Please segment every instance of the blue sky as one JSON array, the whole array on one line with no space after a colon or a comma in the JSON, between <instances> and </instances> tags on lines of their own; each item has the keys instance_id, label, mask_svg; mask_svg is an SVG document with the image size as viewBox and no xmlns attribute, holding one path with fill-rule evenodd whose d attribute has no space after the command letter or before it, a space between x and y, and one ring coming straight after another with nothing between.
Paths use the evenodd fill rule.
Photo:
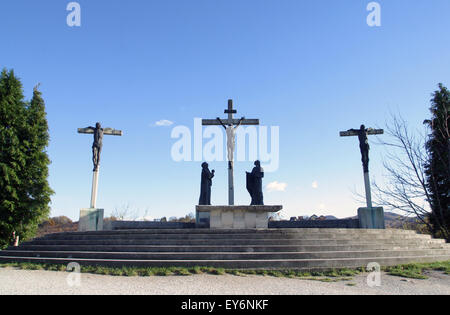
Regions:
<instances>
[{"instance_id":1,"label":"blue sky","mask_svg":"<svg viewBox=\"0 0 450 315\"><path fill-rule=\"evenodd\" d=\"M68 1L36 1L16 0L0 2L0 36L0 67L14 70L22 80L27 98L31 96L33 86L40 82L47 108L51 139L48 151L51 159L50 183L55 192L52 202L52 216L64 215L78 220L79 209L89 207L91 182L91 136L77 134L76 129L101 121L103 125L123 130L124 137L105 137L102 159L98 204L108 214L127 205L141 215L146 209L151 217L181 216L193 211L198 200L201 168L199 162L174 162L170 153L175 140L169 137L174 126L183 125L193 129L193 119L222 117L228 99L233 98L239 116L260 119L262 125L280 127L280 168L275 172L266 174L264 185L274 182L287 184L284 191L265 192L265 203L284 204L284 216L310 214L332 214L339 217L355 215L360 203L354 199L353 190L362 191L363 178L357 139L339 138L339 131L358 127L362 122L369 126L384 127L391 113L401 113L411 126L421 128L422 121L427 118L430 95L440 82L450 84L450 46L448 37L450 4L449 0L419 1L380 1L382 27L369 27L366 22L368 0L332 1L279 0L244 0L95 1L79 0L81 7L81 27L69 27L66 23ZM212 201L216 204L226 204L227 175L225 162L211 162L210 166L217 171L213 186ZM251 170L252 162L237 162L235 171L237 203L246 204L250 201L245 188L245 170ZM372 145L370 166L373 178L382 178L383 147ZM153 126L160 120L173 121L173 125L165 127Z\"/></svg>"}]
</instances>

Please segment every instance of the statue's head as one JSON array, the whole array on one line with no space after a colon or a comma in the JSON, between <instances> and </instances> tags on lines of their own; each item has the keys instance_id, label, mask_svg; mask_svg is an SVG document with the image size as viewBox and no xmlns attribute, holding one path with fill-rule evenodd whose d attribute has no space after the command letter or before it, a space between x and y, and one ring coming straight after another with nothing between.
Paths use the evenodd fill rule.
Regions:
<instances>
[{"instance_id":1,"label":"statue's head","mask_svg":"<svg viewBox=\"0 0 450 315\"><path fill-rule=\"evenodd\" d=\"M203 167L201 168L208 168L208 163L204 162L203 162L201 166Z\"/></svg>"},{"instance_id":2,"label":"statue's head","mask_svg":"<svg viewBox=\"0 0 450 315\"><path fill-rule=\"evenodd\" d=\"M257 159L254 163L255 166L259 167L260 165L260 161L258 160Z\"/></svg>"},{"instance_id":3,"label":"statue's head","mask_svg":"<svg viewBox=\"0 0 450 315\"><path fill-rule=\"evenodd\" d=\"M365 125L361 125L360 130L364 130L365 132L366 127L365 129Z\"/></svg>"},{"instance_id":4,"label":"statue's head","mask_svg":"<svg viewBox=\"0 0 450 315\"><path fill-rule=\"evenodd\" d=\"M96 128L101 128L101 126L100 122L97 122L96 124Z\"/></svg>"}]
</instances>

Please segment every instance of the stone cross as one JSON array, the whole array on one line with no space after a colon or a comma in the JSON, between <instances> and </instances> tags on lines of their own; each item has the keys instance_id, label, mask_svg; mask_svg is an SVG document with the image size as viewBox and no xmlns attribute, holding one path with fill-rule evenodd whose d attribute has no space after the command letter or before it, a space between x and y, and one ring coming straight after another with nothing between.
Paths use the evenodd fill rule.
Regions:
<instances>
[{"instance_id":1,"label":"stone cross","mask_svg":"<svg viewBox=\"0 0 450 315\"><path fill-rule=\"evenodd\" d=\"M90 208L95 210L96 206L98 186L98 180L100 159L100 155L102 147L102 140L104 135L122 136L123 134L122 130L117 130L110 128L101 128L101 124L97 122L96 127L78 128L78 133L85 134L94 134L94 142L92 147L93 153L93 161L94 165L92 186L91 195L91 201Z\"/></svg>"},{"instance_id":2,"label":"stone cross","mask_svg":"<svg viewBox=\"0 0 450 315\"><path fill-rule=\"evenodd\" d=\"M259 125L259 119L246 119L243 117L240 119L234 119L233 114L236 114L237 112L233 107L233 101L228 99L228 108L223 112L228 115L227 119L223 119L218 118L214 119L203 119L201 124L205 126L210 125L222 125L226 129L227 139L227 147L228 169L228 197L229 205L234 205L234 189L233 166L233 162L235 143L235 133L237 128L241 125Z\"/></svg>"},{"instance_id":3,"label":"stone cross","mask_svg":"<svg viewBox=\"0 0 450 315\"><path fill-rule=\"evenodd\" d=\"M362 157L364 176L367 208L372 209L372 205L370 185L369 172L369 150L370 148L368 142L368 135L379 135L384 134L384 130L380 129L376 129L368 128L367 130L363 124L359 129L351 129L347 131L340 132L340 137L358 136L360 143L360 149Z\"/></svg>"}]
</instances>

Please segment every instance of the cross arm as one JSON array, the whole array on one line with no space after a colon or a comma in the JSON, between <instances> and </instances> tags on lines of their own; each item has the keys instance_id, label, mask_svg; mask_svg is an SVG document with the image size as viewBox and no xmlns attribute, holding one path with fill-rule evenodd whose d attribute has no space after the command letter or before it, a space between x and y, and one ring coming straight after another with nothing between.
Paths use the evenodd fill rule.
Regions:
<instances>
[{"instance_id":1,"label":"cross arm","mask_svg":"<svg viewBox=\"0 0 450 315\"><path fill-rule=\"evenodd\" d=\"M259 119L243 119L245 120L237 119L233 119L232 122L233 125L238 125L240 121L241 123L241 125L259 125ZM216 119L203 119L202 121L202 125L206 126L209 125L221 125L221 123ZM222 120L223 123L228 124L229 124L229 120Z\"/></svg>"},{"instance_id":2,"label":"cross arm","mask_svg":"<svg viewBox=\"0 0 450 315\"><path fill-rule=\"evenodd\" d=\"M111 128L104 128L104 134L109 135L117 136L121 136L123 135L123 131L122 130L118 130Z\"/></svg>"},{"instance_id":3,"label":"cross arm","mask_svg":"<svg viewBox=\"0 0 450 315\"><path fill-rule=\"evenodd\" d=\"M92 127L88 127L86 128L78 128L78 133L87 134L92 134L94 133L94 129L96 129Z\"/></svg>"},{"instance_id":4,"label":"cross arm","mask_svg":"<svg viewBox=\"0 0 450 315\"><path fill-rule=\"evenodd\" d=\"M353 129L351 129L347 131L341 131L340 134L341 137L356 136L360 135L359 134L359 130ZM371 129L371 128L366 131L368 135L379 135L384 134L384 130L382 129Z\"/></svg>"},{"instance_id":5,"label":"cross arm","mask_svg":"<svg viewBox=\"0 0 450 315\"><path fill-rule=\"evenodd\" d=\"M120 130L116 130L111 128L104 128L103 130L103 134L105 135L122 136L123 134L124 133ZM93 134L95 129L96 128L90 127L86 127L88 128L78 128L78 133L85 134Z\"/></svg>"}]
</instances>

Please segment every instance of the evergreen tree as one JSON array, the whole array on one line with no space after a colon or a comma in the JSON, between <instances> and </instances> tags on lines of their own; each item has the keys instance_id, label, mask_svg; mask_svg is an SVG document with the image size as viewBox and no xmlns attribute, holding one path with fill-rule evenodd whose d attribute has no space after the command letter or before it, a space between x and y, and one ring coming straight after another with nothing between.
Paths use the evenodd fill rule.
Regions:
<instances>
[{"instance_id":1,"label":"evergreen tree","mask_svg":"<svg viewBox=\"0 0 450 315\"><path fill-rule=\"evenodd\" d=\"M49 159L45 150L48 144L49 138L44 102L39 91L35 88L31 102L25 102L20 81L15 75L13 71L8 72L4 69L0 76L0 206L0 248L11 244L14 240L14 236L26 239L33 236L40 221L48 216L51 190L47 182Z\"/></svg>"},{"instance_id":2,"label":"evergreen tree","mask_svg":"<svg viewBox=\"0 0 450 315\"><path fill-rule=\"evenodd\" d=\"M425 167L425 171L427 179L427 188L429 195L432 211L430 215L430 222L433 229L433 234L437 237L443 237L450 240L450 132L449 128L450 118L450 91L440 83L439 88L433 95L430 111L432 115L431 119L424 122L431 130L426 146L429 156L429 160Z\"/></svg>"}]
</instances>

